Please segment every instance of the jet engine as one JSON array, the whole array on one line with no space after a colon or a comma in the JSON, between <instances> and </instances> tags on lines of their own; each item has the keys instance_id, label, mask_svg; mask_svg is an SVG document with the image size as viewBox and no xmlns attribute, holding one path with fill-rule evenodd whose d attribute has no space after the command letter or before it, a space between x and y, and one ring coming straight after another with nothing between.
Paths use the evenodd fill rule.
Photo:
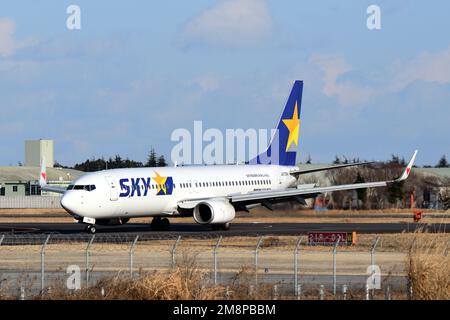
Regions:
<instances>
[{"instance_id":1,"label":"jet engine","mask_svg":"<svg viewBox=\"0 0 450 320\"><path fill-rule=\"evenodd\" d=\"M229 224L235 217L235 210L233 206L227 201L223 200L209 200L200 202L194 207L193 214L194 219L197 223L202 224Z\"/></svg>"}]
</instances>

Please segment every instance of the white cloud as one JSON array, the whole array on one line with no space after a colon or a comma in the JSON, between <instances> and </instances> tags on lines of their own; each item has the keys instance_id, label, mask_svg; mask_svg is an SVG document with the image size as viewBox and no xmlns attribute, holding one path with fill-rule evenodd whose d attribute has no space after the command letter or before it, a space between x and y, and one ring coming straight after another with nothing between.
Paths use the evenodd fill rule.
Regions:
<instances>
[{"instance_id":1,"label":"white cloud","mask_svg":"<svg viewBox=\"0 0 450 320\"><path fill-rule=\"evenodd\" d=\"M35 42L31 39L17 40L14 38L15 28L15 23L13 19L6 17L0 17L0 56L5 57L11 56L15 51L19 49L27 46Z\"/></svg>"},{"instance_id":2,"label":"white cloud","mask_svg":"<svg viewBox=\"0 0 450 320\"><path fill-rule=\"evenodd\" d=\"M368 87L360 86L349 80L338 80L339 77L351 71L352 67L341 57L321 55L316 54L311 57L311 61L319 67L323 74L323 87L322 91L326 96L331 97L336 96L342 106L360 106L366 103L375 94L374 90Z\"/></svg>"},{"instance_id":3,"label":"white cloud","mask_svg":"<svg viewBox=\"0 0 450 320\"><path fill-rule=\"evenodd\" d=\"M450 83L450 47L440 52L434 53L425 52L414 59L406 63L400 65L396 74L389 88L394 91L399 91L415 81L435 82L441 84L445 84Z\"/></svg>"},{"instance_id":4,"label":"white cloud","mask_svg":"<svg viewBox=\"0 0 450 320\"><path fill-rule=\"evenodd\" d=\"M273 24L271 16L265 0L219 0L214 6L208 9L191 19L186 25L182 35L183 46L188 46L192 44L197 44L224 47L230 47L251 46L259 43L267 37L272 31Z\"/></svg>"},{"instance_id":5,"label":"white cloud","mask_svg":"<svg viewBox=\"0 0 450 320\"><path fill-rule=\"evenodd\" d=\"M208 92L217 90L219 87L219 80L215 76L209 75L203 75L193 79L193 83L198 86L204 91Z\"/></svg>"}]
</instances>

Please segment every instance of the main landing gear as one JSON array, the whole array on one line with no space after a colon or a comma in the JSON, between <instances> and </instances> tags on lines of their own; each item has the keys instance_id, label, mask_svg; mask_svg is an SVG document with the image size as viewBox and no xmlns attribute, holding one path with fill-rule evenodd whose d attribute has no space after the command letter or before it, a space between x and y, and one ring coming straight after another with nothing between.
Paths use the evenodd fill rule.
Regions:
<instances>
[{"instance_id":1,"label":"main landing gear","mask_svg":"<svg viewBox=\"0 0 450 320\"><path fill-rule=\"evenodd\" d=\"M86 227L86 231L89 233L94 234L96 233L96 229L95 225L87 225Z\"/></svg>"},{"instance_id":2,"label":"main landing gear","mask_svg":"<svg viewBox=\"0 0 450 320\"><path fill-rule=\"evenodd\" d=\"M155 217L154 217L151 223L151 229L155 231L168 231L170 228L170 222L167 218Z\"/></svg>"},{"instance_id":3,"label":"main landing gear","mask_svg":"<svg viewBox=\"0 0 450 320\"><path fill-rule=\"evenodd\" d=\"M225 231L230 229L230 225L232 225L228 222L229 223L221 224L213 224L212 226L212 230L216 231L220 230L224 230Z\"/></svg>"}]
</instances>

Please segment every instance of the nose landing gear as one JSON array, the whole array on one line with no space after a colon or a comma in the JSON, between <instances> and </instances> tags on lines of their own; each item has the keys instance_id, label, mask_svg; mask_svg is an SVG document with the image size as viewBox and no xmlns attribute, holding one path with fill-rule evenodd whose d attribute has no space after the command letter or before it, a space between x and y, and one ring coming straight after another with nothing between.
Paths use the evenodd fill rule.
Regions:
<instances>
[{"instance_id":1,"label":"nose landing gear","mask_svg":"<svg viewBox=\"0 0 450 320\"><path fill-rule=\"evenodd\" d=\"M155 217L152 220L151 225L151 229L155 231L168 231L170 228L170 222L167 218Z\"/></svg>"},{"instance_id":2,"label":"nose landing gear","mask_svg":"<svg viewBox=\"0 0 450 320\"><path fill-rule=\"evenodd\" d=\"M86 233L87 232L91 234L95 234L96 233L96 229L95 225L87 225L86 229Z\"/></svg>"}]
</instances>

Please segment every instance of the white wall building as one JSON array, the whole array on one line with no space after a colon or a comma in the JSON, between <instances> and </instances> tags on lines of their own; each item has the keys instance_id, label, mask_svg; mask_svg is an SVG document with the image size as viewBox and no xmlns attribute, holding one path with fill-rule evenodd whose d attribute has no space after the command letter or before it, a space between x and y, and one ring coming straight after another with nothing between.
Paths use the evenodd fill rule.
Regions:
<instances>
[{"instance_id":1,"label":"white wall building","mask_svg":"<svg viewBox=\"0 0 450 320\"><path fill-rule=\"evenodd\" d=\"M54 145L53 140L45 140L41 139L39 140L29 140L25 141L25 166L30 167L40 167L41 163L41 159L45 158L46 167L54 167Z\"/></svg>"}]
</instances>

